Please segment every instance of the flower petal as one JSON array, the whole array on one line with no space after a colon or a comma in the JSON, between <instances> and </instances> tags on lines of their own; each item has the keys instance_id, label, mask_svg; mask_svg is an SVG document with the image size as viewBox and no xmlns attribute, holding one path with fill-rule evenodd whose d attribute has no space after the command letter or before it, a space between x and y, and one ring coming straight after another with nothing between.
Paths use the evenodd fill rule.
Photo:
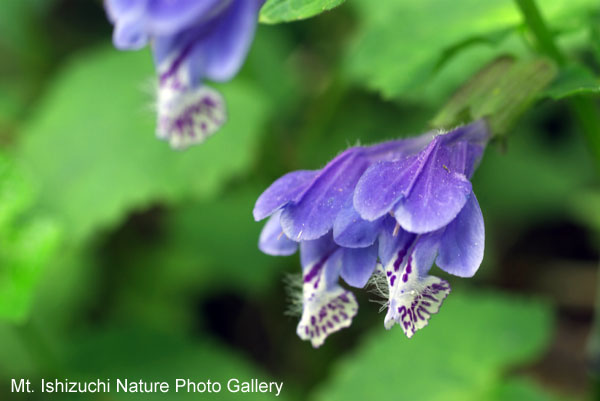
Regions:
<instances>
[{"instance_id":1,"label":"flower petal","mask_svg":"<svg viewBox=\"0 0 600 401\"><path fill-rule=\"evenodd\" d=\"M483 154L485 147L491 136L489 129L485 120L479 120L470 124L456 128L441 137L444 146L452 147L456 146L463 149L453 152L462 157L461 163L456 163L456 168L469 178L472 176L473 172L477 167ZM458 166L462 163L462 168Z\"/></svg>"},{"instance_id":2,"label":"flower petal","mask_svg":"<svg viewBox=\"0 0 600 401\"><path fill-rule=\"evenodd\" d=\"M281 223L284 231L291 239L299 241L316 239L327 233L332 227L337 215L351 197L357 181L368 166L368 162L363 153L362 148L351 148L332 160L319 174L302 196L298 202L287 206L282 213Z\"/></svg>"},{"instance_id":3,"label":"flower petal","mask_svg":"<svg viewBox=\"0 0 600 401\"><path fill-rule=\"evenodd\" d=\"M358 305L353 294L338 285L336 280L339 276L342 260L341 249L338 250L314 263L305 267L303 275L303 311L301 319L297 327L297 334L302 340L310 340L314 348L323 344L327 336L350 325L358 309Z\"/></svg>"},{"instance_id":4,"label":"flower petal","mask_svg":"<svg viewBox=\"0 0 600 401\"><path fill-rule=\"evenodd\" d=\"M317 175L319 171L304 170L300 170L286 174L278 179L261 194L257 201L253 210L253 214L256 221L262 220L290 202L296 202L299 197L313 181Z\"/></svg>"},{"instance_id":5,"label":"flower petal","mask_svg":"<svg viewBox=\"0 0 600 401\"><path fill-rule=\"evenodd\" d=\"M456 159L453 155L452 149L442 146L438 136L426 150L420 154L415 162L417 169L409 169L411 173L404 182L403 192L404 197L399 200L394 209L394 215L399 224L407 231L417 233L425 233L437 230L445 226L456 217L466 202L472 190L471 184L462 171L454 169Z\"/></svg>"},{"instance_id":6,"label":"flower petal","mask_svg":"<svg viewBox=\"0 0 600 401\"><path fill-rule=\"evenodd\" d=\"M147 0L105 0L105 7L110 21L114 23L120 19L128 18L130 19L135 16L142 16L146 8L147 4Z\"/></svg>"},{"instance_id":7,"label":"flower petal","mask_svg":"<svg viewBox=\"0 0 600 401\"><path fill-rule=\"evenodd\" d=\"M372 161L388 161L399 160L412 155L416 154L424 149L436 135L438 131L430 131L415 137L411 137L395 140L388 141L369 146L364 148L367 157Z\"/></svg>"},{"instance_id":8,"label":"flower petal","mask_svg":"<svg viewBox=\"0 0 600 401\"><path fill-rule=\"evenodd\" d=\"M352 321L358 310L358 305L354 296L352 293L338 286L326 291L319 289L313 290L309 288L307 293L311 294L305 302L304 310L300 321L297 327L297 335L304 340L310 340L313 347L317 348L323 344L327 336L351 325Z\"/></svg>"},{"instance_id":9,"label":"flower petal","mask_svg":"<svg viewBox=\"0 0 600 401\"><path fill-rule=\"evenodd\" d=\"M354 196L354 207L363 218L372 221L391 211L395 214L397 220L405 230L416 233L424 233L437 230L449 223L461 210L471 191L471 185L468 180L480 159L490 134L484 121L479 121L456 129L446 134L436 136L425 148L418 153L395 161L381 160L370 167L358 182Z\"/></svg>"},{"instance_id":10,"label":"flower petal","mask_svg":"<svg viewBox=\"0 0 600 401\"><path fill-rule=\"evenodd\" d=\"M376 243L366 248L342 248L341 276L348 285L359 288L363 288L373 273L377 263L377 255L378 247Z\"/></svg>"},{"instance_id":11,"label":"flower petal","mask_svg":"<svg viewBox=\"0 0 600 401\"><path fill-rule=\"evenodd\" d=\"M390 329L396 322L400 325L407 337L411 338L416 331L426 326L431 315L438 312L443 301L450 292L450 285L444 280L427 274L433 263L439 244L439 233L433 233L414 237L414 241L406 247L407 243L400 243L402 247L395 254L384 267L385 278L388 284L389 298L388 310L384 322L385 328Z\"/></svg>"},{"instance_id":12,"label":"flower petal","mask_svg":"<svg viewBox=\"0 0 600 401\"><path fill-rule=\"evenodd\" d=\"M333 234L335 242L341 246L349 248L361 248L371 246L375 241L380 231L383 218L373 221L373 222L362 219L358 213L354 208L350 199L345 208L340 211L335 220L333 226Z\"/></svg>"},{"instance_id":13,"label":"flower petal","mask_svg":"<svg viewBox=\"0 0 600 401\"><path fill-rule=\"evenodd\" d=\"M397 293L391 298L390 305L387 312L384 323L386 329L391 329L395 323L399 324L408 338L411 338L415 332L427 326L432 315L438 313L444 300L452 290L448 282L440 278L428 275L423 278L419 278L409 284L399 285Z\"/></svg>"},{"instance_id":14,"label":"flower petal","mask_svg":"<svg viewBox=\"0 0 600 401\"><path fill-rule=\"evenodd\" d=\"M354 196L354 207L363 219L371 221L375 220L390 212L401 197L405 195L405 191L409 186L411 178L417 173L418 166L416 157L410 157L396 161L380 161L370 166L362 176L357 184Z\"/></svg>"},{"instance_id":15,"label":"flower petal","mask_svg":"<svg viewBox=\"0 0 600 401\"><path fill-rule=\"evenodd\" d=\"M333 253L339 249L339 246L334 242L331 233L314 240L304 241L300 242L300 259L303 272L311 266L322 265Z\"/></svg>"},{"instance_id":16,"label":"flower petal","mask_svg":"<svg viewBox=\"0 0 600 401\"><path fill-rule=\"evenodd\" d=\"M283 234L279 220L280 216L280 212L276 212L266 223L260 235L258 248L264 253L275 256L287 256L295 253L298 248L298 243L291 240Z\"/></svg>"},{"instance_id":17,"label":"flower petal","mask_svg":"<svg viewBox=\"0 0 600 401\"><path fill-rule=\"evenodd\" d=\"M378 250L379 258L383 266L386 266L394 257L397 264L396 273L408 252L416 237L416 235L396 227L397 223L393 217L389 216L384 218L384 222L382 224L382 229L378 238Z\"/></svg>"},{"instance_id":18,"label":"flower petal","mask_svg":"<svg viewBox=\"0 0 600 401\"><path fill-rule=\"evenodd\" d=\"M459 214L446 228L441 239L439 254L436 260L436 264L442 269L451 274L462 277L470 277L474 275L483 260L485 235L483 218L481 210L474 194L472 194L464 207Z\"/></svg>"},{"instance_id":19,"label":"flower petal","mask_svg":"<svg viewBox=\"0 0 600 401\"><path fill-rule=\"evenodd\" d=\"M134 18L135 19L121 19L115 24L115 28L113 32L113 43L116 48L122 50L138 50L146 46L149 40L149 37L144 30L140 21Z\"/></svg>"},{"instance_id":20,"label":"flower petal","mask_svg":"<svg viewBox=\"0 0 600 401\"><path fill-rule=\"evenodd\" d=\"M221 13L224 9L230 5L231 0L204 0L200 1L196 0L147 0L146 17L148 26L148 30L159 36L172 35L186 28L203 23Z\"/></svg>"},{"instance_id":21,"label":"flower petal","mask_svg":"<svg viewBox=\"0 0 600 401\"><path fill-rule=\"evenodd\" d=\"M193 82L200 82L205 78L220 82L230 80L240 69L247 55L255 33L258 19L258 12L264 1L252 0L235 0L219 17L210 33L195 45L190 55L189 67Z\"/></svg>"},{"instance_id":22,"label":"flower petal","mask_svg":"<svg viewBox=\"0 0 600 401\"><path fill-rule=\"evenodd\" d=\"M194 144L201 143L216 132L226 121L225 101L217 91L205 86L192 89L183 84L179 81L175 80L162 84L159 90L158 105L157 137L169 141L173 148L182 149Z\"/></svg>"},{"instance_id":23,"label":"flower petal","mask_svg":"<svg viewBox=\"0 0 600 401\"><path fill-rule=\"evenodd\" d=\"M144 17L146 2L133 0L106 0L106 9L109 19L115 26L113 33L113 42L116 48L123 50L138 50L145 46L149 40L149 36L144 23Z\"/></svg>"},{"instance_id":24,"label":"flower petal","mask_svg":"<svg viewBox=\"0 0 600 401\"><path fill-rule=\"evenodd\" d=\"M353 200L355 208L364 219L371 221L376 220L392 210L394 206L401 197L406 195L405 191L409 188L412 177L418 173L420 160L419 153L426 149L431 143L435 136L433 130L416 137L382 143L368 148L369 157L376 162L369 167L357 184Z\"/></svg>"},{"instance_id":25,"label":"flower petal","mask_svg":"<svg viewBox=\"0 0 600 401\"><path fill-rule=\"evenodd\" d=\"M192 28L180 31L173 35L158 36L154 42L154 59L162 79L171 75L178 69L184 69L190 80L191 86L198 86L206 79L220 82L230 80L240 69L246 57L253 39L258 19L258 11L263 1L257 0L233 0L221 13L210 20L195 24Z\"/></svg>"},{"instance_id":26,"label":"flower petal","mask_svg":"<svg viewBox=\"0 0 600 401\"><path fill-rule=\"evenodd\" d=\"M466 125L460 126L442 135L444 144L448 145L453 143L464 142L481 147L485 147L491 136L487 122L481 119Z\"/></svg>"}]
</instances>

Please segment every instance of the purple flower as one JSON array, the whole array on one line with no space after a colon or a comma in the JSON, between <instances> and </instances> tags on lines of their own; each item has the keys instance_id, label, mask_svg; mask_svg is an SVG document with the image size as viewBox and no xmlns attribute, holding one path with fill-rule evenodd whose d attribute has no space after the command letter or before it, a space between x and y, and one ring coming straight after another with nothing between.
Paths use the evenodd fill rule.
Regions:
<instances>
[{"instance_id":1,"label":"purple flower","mask_svg":"<svg viewBox=\"0 0 600 401\"><path fill-rule=\"evenodd\" d=\"M322 344L328 334L349 326L357 310L357 303L353 295L338 284L340 276L350 286L361 288L370 280L387 299L385 325L388 329L398 322L408 337L427 324L431 315L438 312L451 287L446 281L428 274L434 262L442 269L455 276L470 277L475 273L483 259L484 239L483 217L469 180L480 160L489 137L487 126L482 120L444 134L427 133L419 137L387 142L369 147L353 147L340 154L320 170L292 172L275 181L257 200L254 211L256 221L271 216L260 235L259 247L263 252L274 255L292 255L299 247L303 274L302 294L303 308L297 334L303 339L310 340L315 347Z\"/></svg>"},{"instance_id":2,"label":"purple flower","mask_svg":"<svg viewBox=\"0 0 600 401\"><path fill-rule=\"evenodd\" d=\"M260 8L265 0L106 0L106 7L109 18L114 24L113 42L117 48L125 50L137 50L151 43L159 77L157 136L169 141L173 147L180 148L201 142L218 130L226 120L224 100L218 92L203 85L204 79L222 82L229 80L238 72L247 54L254 35Z\"/></svg>"}]
</instances>

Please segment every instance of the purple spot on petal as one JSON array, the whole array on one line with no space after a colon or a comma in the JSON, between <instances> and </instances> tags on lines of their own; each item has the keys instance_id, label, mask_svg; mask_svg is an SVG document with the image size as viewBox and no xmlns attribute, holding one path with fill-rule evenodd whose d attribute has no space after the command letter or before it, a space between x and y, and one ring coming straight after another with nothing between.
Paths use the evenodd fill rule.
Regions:
<instances>
[{"instance_id":1,"label":"purple spot on petal","mask_svg":"<svg viewBox=\"0 0 600 401\"><path fill-rule=\"evenodd\" d=\"M308 282L312 281L312 279L318 275L322 269L323 266L331 254L332 253L329 253L321 258L310 270L304 277L304 283L308 283Z\"/></svg>"},{"instance_id":2,"label":"purple spot on petal","mask_svg":"<svg viewBox=\"0 0 600 401\"><path fill-rule=\"evenodd\" d=\"M190 43L186 45L173 62L169 67L167 71L160 75L159 79L161 85L165 83L168 79L176 73L178 69L194 47L195 41L191 41Z\"/></svg>"},{"instance_id":3,"label":"purple spot on petal","mask_svg":"<svg viewBox=\"0 0 600 401\"><path fill-rule=\"evenodd\" d=\"M393 265L394 267L394 271L398 271L400 266L402 263L404 257L405 257L407 251L406 249L402 249L398 252L397 256L396 260L395 260Z\"/></svg>"},{"instance_id":4,"label":"purple spot on petal","mask_svg":"<svg viewBox=\"0 0 600 401\"><path fill-rule=\"evenodd\" d=\"M437 302L437 298L434 297L427 293L423 293L422 296L423 297L427 298L435 302Z\"/></svg>"}]
</instances>

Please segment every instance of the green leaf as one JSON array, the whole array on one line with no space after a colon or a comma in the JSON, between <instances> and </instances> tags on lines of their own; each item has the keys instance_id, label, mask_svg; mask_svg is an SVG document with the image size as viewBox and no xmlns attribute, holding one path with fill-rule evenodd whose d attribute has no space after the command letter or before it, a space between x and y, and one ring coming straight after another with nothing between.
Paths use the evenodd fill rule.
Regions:
<instances>
[{"instance_id":1,"label":"green leaf","mask_svg":"<svg viewBox=\"0 0 600 401\"><path fill-rule=\"evenodd\" d=\"M5 155L0 153L0 206L0 230L10 230L10 226L16 218L31 206L34 200L34 193L31 184L21 171L15 168L13 161Z\"/></svg>"},{"instance_id":2,"label":"green leaf","mask_svg":"<svg viewBox=\"0 0 600 401\"><path fill-rule=\"evenodd\" d=\"M71 241L79 241L100 228L113 226L128 212L155 202L171 202L190 197L200 198L213 196L233 177L244 173L253 159L268 108L257 87L246 79L238 79L220 87L227 101L229 120L223 129L205 143L184 152L172 151L166 143L155 139L155 114L150 106L153 99L144 91L144 82L153 82L155 74L149 52L119 52L110 48L101 48L91 53L78 57L62 71L41 103L39 110L25 130L19 149L19 158L30 167L33 176L39 179L42 204L63 219Z\"/></svg>"},{"instance_id":3,"label":"green leaf","mask_svg":"<svg viewBox=\"0 0 600 401\"><path fill-rule=\"evenodd\" d=\"M158 250L154 264L158 269L165 265L172 266L170 273L171 277L187 272L195 277L195 281L206 288L217 283L239 291L260 291L273 282L274 275L282 273L279 269L281 259L263 254L258 248L258 238L265 222L255 222L252 216L252 210L259 195L268 185L261 187L255 187L231 193L217 200L184 205L173 211L167 222L168 241L165 248ZM177 272L176 267L182 269Z\"/></svg>"},{"instance_id":4,"label":"green leaf","mask_svg":"<svg viewBox=\"0 0 600 401\"><path fill-rule=\"evenodd\" d=\"M458 90L432 121L433 127L449 129L459 124L483 118L487 118L493 133L498 134L504 134L544 87L556 76L556 68L550 60L540 59L519 62L509 57L501 57L490 63Z\"/></svg>"},{"instance_id":5,"label":"green leaf","mask_svg":"<svg viewBox=\"0 0 600 401\"><path fill-rule=\"evenodd\" d=\"M595 190L579 191L572 194L568 207L570 214L582 224L586 225L590 228L600 233L600 190Z\"/></svg>"},{"instance_id":6,"label":"green leaf","mask_svg":"<svg viewBox=\"0 0 600 401\"><path fill-rule=\"evenodd\" d=\"M589 27L590 25L589 40L592 45L592 50L595 57L596 62L600 62L600 28L598 25L598 16L594 17L590 15L590 20Z\"/></svg>"},{"instance_id":7,"label":"green leaf","mask_svg":"<svg viewBox=\"0 0 600 401\"><path fill-rule=\"evenodd\" d=\"M468 48L476 51L469 56L477 63L461 62L462 77L455 83L460 83L485 63L507 51L501 45L502 33L508 30L513 30L521 24L522 17L512 0L466 0L459 3L452 0L432 0L412 1L380 0L375 7L372 0L356 0L352 3L356 8L356 12L362 19L354 41L347 51L346 67L350 75L355 81L381 93L386 97L411 96L416 99L421 90L433 77L440 62L440 55L450 53L462 44L471 44ZM599 8L596 0L575 0L567 3L562 0L547 0L540 3L544 15L551 25L570 23L573 19L580 22L587 18L587 11ZM523 54L527 51L522 44L511 45L517 54ZM453 56L463 52L467 47L463 47L460 52L453 52Z\"/></svg>"},{"instance_id":8,"label":"green leaf","mask_svg":"<svg viewBox=\"0 0 600 401\"><path fill-rule=\"evenodd\" d=\"M293 52L294 46L289 30L281 26L274 26L263 25L258 29L249 55L239 76L241 78L251 79L255 84L261 88L261 93L268 93L268 100L276 107L278 116L282 114L294 104L299 101L300 84L298 74L291 63L281 63Z\"/></svg>"},{"instance_id":9,"label":"green leaf","mask_svg":"<svg viewBox=\"0 0 600 401\"><path fill-rule=\"evenodd\" d=\"M0 376L4 378L11 377L17 377L23 375L29 375L36 370L36 361L32 351L32 347L28 347L27 339L20 327L14 324L10 321L0 321L0 354Z\"/></svg>"},{"instance_id":10,"label":"green leaf","mask_svg":"<svg viewBox=\"0 0 600 401\"><path fill-rule=\"evenodd\" d=\"M186 202L168 213L163 219L163 227L160 241L149 239L129 239L127 248L119 256L106 259L104 270L117 271L120 280L136 284L112 288L117 313L126 316L135 316L146 324L158 327L185 327L194 314L199 294L208 295L221 289L252 297L256 297L273 285L282 285L283 271L282 264L290 261L280 257L273 257L260 252L257 245L260 232L265 222L255 222L252 216L252 209L258 196L267 185L248 188L227 193L214 200L198 202ZM292 263L296 265L298 256L294 254Z\"/></svg>"},{"instance_id":11,"label":"green leaf","mask_svg":"<svg viewBox=\"0 0 600 401\"><path fill-rule=\"evenodd\" d=\"M440 312L432 317L428 326L409 340L397 326L387 333L382 327L355 352L345 357L334 366L330 381L323 385L315 399L331 401L354 399L396 399L401 395L402 399L423 401L434 400L457 401L490 399L489 391L499 384L503 374L510 367L531 361L540 356L551 336L551 313L546 305L505 295L455 292L448 297Z\"/></svg>"},{"instance_id":12,"label":"green leaf","mask_svg":"<svg viewBox=\"0 0 600 401\"><path fill-rule=\"evenodd\" d=\"M10 133L14 126L18 124L23 111L27 109L27 101L26 97L22 91L22 81L16 80L12 77L3 77L0 81L0 130L6 135L5 133Z\"/></svg>"},{"instance_id":13,"label":"green leaf","mask_svg":"<svg viewBox=\"0 0 600 401\"><path fill-rule=\"evenodd\" d=\"M554 396L547 393L538 385L529 380L518 378L512 378L499 385L491 400L496 401L512 401L516 400L523 401L556 401L562 399Z\"/></svg>"},{"instance_id":14,"label":"green leaf","mask_svg":"<svg viewBox=\"0 0 600 401\"><path fill-rule=\"evenodd\" d=\"M559 142L547 142L547 133L525 119L523 123L516 126L508 144L508 151L502 152L497 148L488 148L480 166L473 177L473 186L486 218L486 225L490 227L503 227L507 225L517 228L525 226L529 227L565 218L566 201L588 184L595 181L595 172L591 158L587 155L585 143L576 131L566 131ZM556 109L552 108L545 113L557 113ZM531 184L535 183L535 191L531 190ZM597 219L600 223L600 212Z\"/></svg>"},{"instance_id":15,"label":"green leaf","mask_svg":"<svg viewBox=\"0 0 600 401\"><path fill-rule=\"evenodd\" d=\"M29 312L35 288L45 266L56 252L60 234L57 224L48 218L37 214L32 214L30 210L34 200L34 192L25 176L20 172L6 156L0 155L0 223L0 296L0 318L16 322L21 322L26 319Z\"/></svg>"},{"instance_id":16,"label":"green leaf","mask_svg":"<svg viewBox=\"0 0 600 401\"><path fill-rule=\"evenodd\" d=\"M42 28L42 16L55 0L4 0L2 4L2 12L0 12L0 50L7 50L11 55L3 54L4 68L13 65L19 70L27 69L34 64L37 68L45 61L43 57L47 57L50 49L46 32Z\"/></svg>"},{"instance_id":17,"label":"green leaf","mask_svg":"<svg viewBox=\"0 0 600 401\"><path fill-rule=\"evenodd\" d=\"M227 383L230 379L236 379L241 382L253 379L268 382L281 380L271 378L258 368L218 343L207 339L191 339L174 337L148 330L137 328L111 329L100 332L96 331L71 342L66 352L71 378L82 380L111 379L111 387L110 400L161 400L168 399L195 400L202 398L225 400L237 400L288 399L290 391L284 383L281 393L276 399L275 393L252 393L228 392ZM169 393L130 393L116 392L116 379L135 381L163 381L169 384L170 389ZM203 393L182 391L175 392L175 383L177 379L189 379L194 382L219 382L222 390L217 394L207 392ZM72 398L65 396L65 400Z\"/></svg>"},{"instance_id":18,"label":"green leaf","mask_svg":"<svg viewBox=\"0 0 600 401\"><path fill-rule=\"evenodd\" d=\"M596 94L600 93L600 80L588 69L580 65L574 64L561 68L556 78L549 87L540 94L540 97L549 97L555 100L559 100L568 97L582 95Z\"/></svg>"},{"instance_id":19,"label":"green leaf","mask_svg":"<svg viewBox=\"0 0 600 401\"><path fill-rule=\"evenodd\" d=\"M439 70L447 63L459 54L475 45L479 45L498 46L512 33L512 29L504 29L492 32L488 34L481 36L470 37L444 50L435 67L435 71Z\"/></svg>"},{"instance_id":20,"label":"green leaf","mask_svg":"<svg viewBox=\"0 0 600 401\"><path fill-rule=\"evenodd\" d=\"M55 255L60 237L60 231L53 220L39 218L23 225L9 237L4 237L2 242L4 248L0 253L0 258L2 265L0 269L0 317L11 321L20 322L26 319L30 309L36 285L46 264Z\"/></svg>"},{"instance_id":21,"label":"green leaf","mask_svg":"<svg viewBox=\"0 0 600 401\"><path fill-rule=\"evenodd\" d=\"M308 18L332 9L342 4L346 0L267 0L260 12L260 22L269 24L293 21Z\"/></svg>"}]
</instances>

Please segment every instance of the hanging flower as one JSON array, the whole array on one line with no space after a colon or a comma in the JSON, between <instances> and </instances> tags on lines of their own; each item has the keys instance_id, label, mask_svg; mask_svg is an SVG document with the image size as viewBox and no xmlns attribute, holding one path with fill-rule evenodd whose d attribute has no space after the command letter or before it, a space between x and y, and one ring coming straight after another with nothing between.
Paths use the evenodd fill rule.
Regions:
<instances>
[{"instance_id":1,"label":"hanging flower","mask_svg":"<svg viewBox=\"0 0 600 401\"><path fill-rule=\"evenodd\" d=\"M117 48L125 50L137 50L151 43L159 79L157 107L158 111L157 136L170 142L173 147L182 148L201 142L214 133L226 122L225 101L217 91L202 84L205 79L221 82L230 80L237 74L247 54L254 35L260 8L265 0L106 0L106 7L109 18L114 24L113 42Z\"/></svg>"},{"instance_id":2,"label":"hanging flower","mask_svg":"<svg viewBox=\"0 0 600 401\"><path fill-rule=\"evenodd\" d=\"M419 137L387 142L369 147L353 147L340 154L320 170L292 172L275 181L257 200L253 216L258 220L271 216L260 235L259 247L263 252L274 255L289 255L295 253L299 244L303 276L303 310L297 334L303 339L310 339L315 347L321 345L328 334L349 326L357 310L357 304L353 295L338 284L340 276L350 286L363 288L371 277L387 298L386 329L398 322L408 337L427 324L430 316L437 312L451 288L446 281L427 274L434 262L447 273L468 278L476 272L483 258L484 240L483 218L469 180L480 160L489 136L486 123L479 121L444 134L427 133Z\"/></svg>"}]
</instances>

